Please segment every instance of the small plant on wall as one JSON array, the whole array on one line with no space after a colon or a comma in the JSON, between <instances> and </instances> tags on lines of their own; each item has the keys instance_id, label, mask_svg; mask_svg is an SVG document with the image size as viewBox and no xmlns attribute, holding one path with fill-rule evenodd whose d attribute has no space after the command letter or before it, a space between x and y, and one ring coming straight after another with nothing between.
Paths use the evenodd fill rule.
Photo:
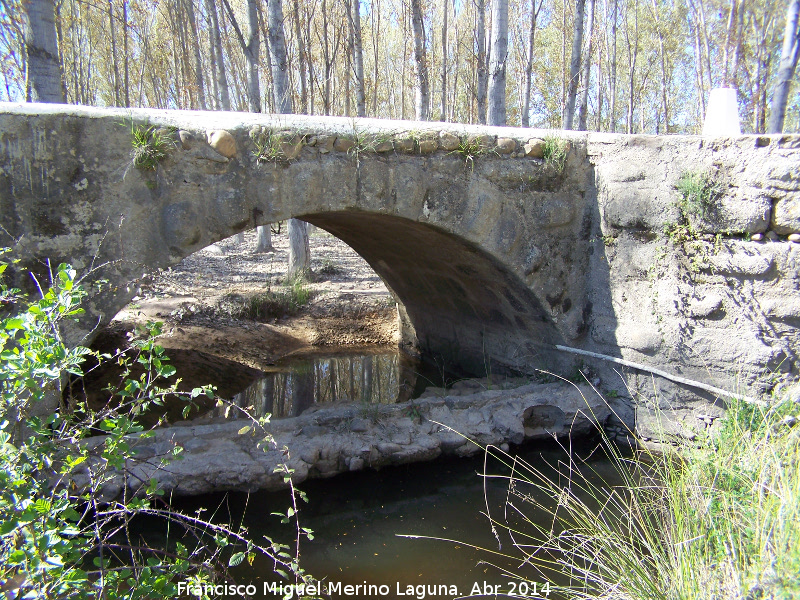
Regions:
<instances>
[{"instance_id":1,"label":"small plant on wall","mask_svg":"<svg viewBox=\"0 0 800 600\"><path fill-rule=\"evenodd\" d=\"M725 186L718 178L716 174L709 171L687 171L682 174L675 186L680 196L679 207L684 216L688 218L690 215L704 218L711 212L725 192Z\"/></svg>"},{"instance_id":2,"label":"small plant on wall","mask_svg":"<svg viewBox=\"0 0 800 600\"><path fill-rule=\"evenodd\" d=\"M566 162L569 146L569 141L556 136L546 136L544 139L545 144L543 152L543 158L546 165L550 165L559 173L563 172Z\"/></svg>"},{"instance_id":3,"label":"small plant on wall","mask_svg":"<svg viewBox=\"0 0 800 600\"><path fill-rule=\"evenodd\" d=\"M284 136L269 131L265 131L253 139L256 149L255 155L258 162L278 162L285 161L287 158L283 150Z\"/></svg>"},{"instance_id":4,"label":"small plant on wall","mask_svg":"<svg viewBox=\"0 0 800 600\"><path fill-rule=\"evenodd\" d=\"M142 170L156 170L158 165L174 147L175 143L170 134L153 126L131 124L132 159L134 166Z\"/></svg>"}]
</instances>

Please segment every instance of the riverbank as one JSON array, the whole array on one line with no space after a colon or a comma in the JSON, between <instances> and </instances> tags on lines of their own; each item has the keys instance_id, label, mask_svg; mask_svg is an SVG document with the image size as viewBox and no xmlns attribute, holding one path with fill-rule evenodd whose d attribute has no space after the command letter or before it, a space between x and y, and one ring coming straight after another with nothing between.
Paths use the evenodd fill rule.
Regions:
<instances>
[{"instance_id":1,"label":"riverbank","mask_svg":"<svg viewBox=\"0 0 800 600\"><path fill-rule=\"evenodd\" d=\"M177 265L142 279L132 302L117 316L98 342L102 346L104 335L118 339L137 325L149 320L159 320L165 323L159 343L168 350L202 350L217 357L261 370L294 353L309 353L321 348L392 347L398 344L397 312L393 298L381 280L361 257L340 240L319 229L310 236L311 278L302 284L304 301L256 320L246 316L252 300L267 293L288 297L297 292L285 282L288 259L288 242L285 225L281 233L272 236L274 252L256 253L256 230L245 232L243 244L234 236L190 255Z\"/></svg>"}]
</instances>

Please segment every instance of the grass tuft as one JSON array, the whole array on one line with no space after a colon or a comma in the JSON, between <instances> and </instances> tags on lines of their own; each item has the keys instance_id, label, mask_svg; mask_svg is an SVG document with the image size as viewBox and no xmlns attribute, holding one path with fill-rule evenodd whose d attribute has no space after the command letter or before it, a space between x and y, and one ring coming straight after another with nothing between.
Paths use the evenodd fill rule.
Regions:
<instances>
[{"instance_id":1,"label":"grass tuft","mask_svg":"<svg viewBox=\"0 0 800 600\"><path fill-rule=\"evenodd\" d=\"M636 600L719 600L749 598L800 598L800 467L800 403L787 400L767 408L741 403L731 405L717 437L702 435L700 440L669 453L643 450L636 454L622 454L605 436L603 446L622 484L608 484L609 474L594 470L590 461L580 466L572 457L557 465L533 465L491 447L486 452L504 465L501 475L485 474L507 479L507 501L498 513L489 513L493 528L511 541L511 551L504 544L502 552L532 572L508 571L510 577L560 582L551 588L564 598L616 598Z\"/></svg>"},{"instance_id":2,"label":"grass tuft","mask_svg":"<svg viewBox=\"0 0 800 600\"><path fill-rule=\"evenodd\" d=\"M555 136L550 135L544 137L545 146L543 152L543 158L546 165L550 165L559 173L563 172L567 158L569 146L568 140Z\"/></svg>"},{"instance_id":3,"label":"grass tuft","mask_svg":"<svg viewBox=\"0 0 800 600\"><path fill-rule=\"evenodd\" d=\"M684 172L675 186L680 196L679 206L684 216L695 215L703 218L713 209L717 202L725 194L725 186L718 180L714 174L708 171Z\"/></svg>"},{"instance_id":4,"label":"grass tuft","mask_svg":"<svg viewBox=\"0 0 800 600\"><path fill-rule=\"evenodd\" d=\"M175 144L174 140L168 135L157 129L153 126L140 125L136 126L132 125L131 129L132 147L133 145L132 156L134 167L144 170L155 170L160 162L167 156L168 152L174 148Z\"/></svg>"},{"instance_id":5,"label":"grass tuft","mask_svg":"<svg viewBox=\"0 0 800 600\"><path fill-rule=\"evenodd\" d=\"M220 309L234 318L258 321L262 322L294 315L311 300L312 292L302 280L297 280L286 286L282 286L278 291L270 290L261 293L245 296L230 294L224 296L220 302Z\"/></svg>"}]
</instances>

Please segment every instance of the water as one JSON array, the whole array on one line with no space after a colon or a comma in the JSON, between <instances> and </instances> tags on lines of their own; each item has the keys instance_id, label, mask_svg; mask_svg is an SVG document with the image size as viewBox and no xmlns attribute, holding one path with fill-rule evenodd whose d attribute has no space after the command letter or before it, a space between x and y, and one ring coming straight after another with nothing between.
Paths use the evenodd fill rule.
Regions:
<instances>
[{"instance_id":1,"label":"water","mask_svg":"<svg viewBox=\"0 0 800 600\"><path fill-rule=\"evenodd\" d=\"M168 355L181 380L179 389L185 391L204 385L216 385L218 397L230 400L257 417L270 413L275 419L296 416L315 404L339 402L355 402L373 404L390 404L418 397L429 385L441 386L445 374L429 368L395 348L357 350L328 350L323 354L306 354L287 357L268 369L260 371L238 363L194 350L169 349ZM73 384L69 391L74 396L87 398L91 406L97 409L109 400L105 388L119 380L121 370L118 365L107 363L90 370L79 385ZM241 417L240 411L216 407L215 402L201 397L187 417L207 422ZM163 407L157 407L139 419L147 426L155 424L160 416L166 415L168 423L183 420L184 401L169 397Z\"/></svg>"},{"instance_id":2,"label":"water","mask_svg":"<svg viewBox=\"0 0 800 600\"><path fill-rule=\"evenodd\" d=\"M425 387L425 378L419 376L419 365L409 357L395 350L370 353L336 353L314 356L293 357L280 362L274 372L267 372L232 397L232 402L237 406L250 407L253 414L260 417L268 413L275 418L298 416L306 409L316 404L338 402L358 402L370 404L388 404L405 401L419 394ZM208 417L224 416L221 408ZM423 387L418 390L418 382Z\"/></svg>"},{"instance_id":3,"label":"water","mask_svg":"<svg viewBox=\"0 0 800 600\"><path fill-rule=\"evenodd\" d=\"M501 586L495 590L508 594L513 584L499 569L505 569L524 577L531 592L535 583L541 592L545 584L565 583L550 573L539 572L529 565L520 565L519 554L507 533L498 528L499 544L484 513L488 509L494 518L530 533L532 527L515 512L507 510L506 480L479 477L484 468L484 458L451 459L374 471L365 471L301 484L310 501L300 509L301 525L314 531L315 540L304 540L301 547L301 565L317 578L344 585L388 586L390 594L336 594L332 597L387 598L411 598L407 585L419 593L417 586L446 586L448 598L474 591L474 586ZM289 503L288 492L216 495L181 500L178 507L191 511L219 506L218 516L245 523L253 540L265 535L289 543L294 534L291 526L280 524L278 517L265 516L286 509ZM276 578L270 561L257 557L252 566L244 564L235 570L237 581L255 584L260 592L255 597L278 597L262 593L265 582L282 581ZM567 456L556 445L538 445L521 449L520 456L538 466L556 465ZM597 458L583 467L590 479L613 483L617 479L609 461ZM551 524L545 513L526 510L527 516L546 527ZM488 473L507 473L501 465L489 463ZM446 538L441 540L403 538L399 534ZM500 557L495 553L506 553L517 559ZM563 465L561 471L564 484L568 482ZM433 597L425 587L425 597ZM526 543L522 535L516 540Z\"/></svg>"}]
</instances>

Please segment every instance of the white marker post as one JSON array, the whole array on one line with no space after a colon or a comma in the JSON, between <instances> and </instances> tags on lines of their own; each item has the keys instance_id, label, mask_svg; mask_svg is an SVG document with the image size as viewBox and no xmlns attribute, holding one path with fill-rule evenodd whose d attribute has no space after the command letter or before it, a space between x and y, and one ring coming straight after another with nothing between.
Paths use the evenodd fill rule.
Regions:
<instances>
[{"instance_id":1,"label":"white marker post","mask_svg":"<svg viewBox=\"0 0 800 600\"><path fill-rule=\"evenodd\" d=\"M741 133L736 90L732 88L716 88L711 90L703 128L702 135L710 137L722 137L739 136Z\"/></svg>"}]
</instances>

